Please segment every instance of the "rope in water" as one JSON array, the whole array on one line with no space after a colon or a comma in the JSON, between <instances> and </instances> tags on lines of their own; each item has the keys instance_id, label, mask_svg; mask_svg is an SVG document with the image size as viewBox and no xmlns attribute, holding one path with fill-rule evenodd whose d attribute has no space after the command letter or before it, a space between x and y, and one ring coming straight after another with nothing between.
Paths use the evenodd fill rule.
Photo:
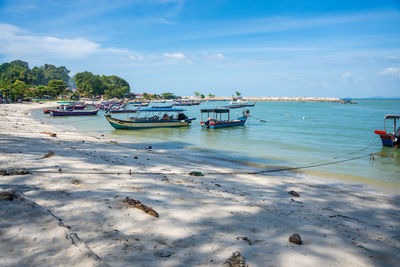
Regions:
<instances>
[{"instance_id":1,"label":"rope in water","mask_svg":"<svg viewBox=\"0 0 400 267\"><path fill-rule=\"evenodd\" d=\"M251 115L248 116L254 119L259 120L261 122L265 123L268 121L261 119L257 118Z\"/></svg>"}]
</instances>

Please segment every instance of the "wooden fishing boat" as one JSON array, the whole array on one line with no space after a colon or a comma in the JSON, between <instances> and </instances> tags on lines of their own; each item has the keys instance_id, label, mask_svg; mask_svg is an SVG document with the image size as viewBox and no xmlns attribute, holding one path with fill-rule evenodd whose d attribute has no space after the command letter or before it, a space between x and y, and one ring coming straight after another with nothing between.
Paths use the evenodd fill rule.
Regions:
<instances>
[{"instance_id":1,"label":"wooden fishing boat","mask_svg":"<svg viewBox=\"0 0 400 267\"><path fill-rule=\"evenodd\" d=\"M177 106L187 106L198 105L202 102L188 101L177 101L179 102L175 102L174 105Z\"/></svg>"},{"instance_id":2,"label":"wooden fishing boat","mask_svg":"<svg viewBox=\"0 0 400 267\"><path fill-rule=\"evenodd\" d=\"M138 103L133 102L133 105L139 107L147 106L151 103L147 102L136 102Z\"/></svg>"},{"instance_id":3,"label":"wooden fishing boat","mask_svg":"<svg viewBox=\"0 0 400 267\"><path fill-rule=\"evenodd\" d=\"M86 109L84 108L88 105L87 104L84 104L80 105L70 105L66 108L68 108L76 110L81 110Z\"/></svg>"},{"instance_id":4,"label":"wooden fishing boat","mask_svg":"<svg viewBox=\"0 0 400 267\"><path fill-rule=\"evenodd\" d=\"M400 127L397 128L397 131L396 129L397 121L400 120L400 115L393 115L389 114L384 117L384 129L383 131L377 130L374 131L374 133L379 135L381 139L382 143L383 146L398 147L400 143ZM393 132L387 132L386 129L386 120L393 120Z\"/></svg>"},{"instance_id":5,"label":"wooden fishing boat","mask_svg":"<svg viewBox=\"0 0 400 267\"><path fill-rule=\"evenodd\" d=\"M160 108L164 108L171 109L174 105L173 103L172 105L164 106L153 106L150 108L158 108L156 109Z\"/></svg>"},{"instance_id":6,"label":"wooden fishing boat","mask_svg":"<svg viewBox=\"0 0 400 267\"><path fill-rule=\"evenodd\" d=\"M224 108L239 108L250 107L254 107L255 105L255 103L250 104L248 103L243 104L243 103L241 104L234 104L226 106L221 107Z\"/></svg>"},{"instance_id":7,"label":"wooden fishing boat","mask_svg":"<svg viewBox=\"0 0 400 267\"><path fill-rule=\"evenodd\" d=\"M138 109L116 109L114 110L110 110L106 112L110 113L136 113Z\"/></svg>"},{"instance_id":8,"label":"wooden fishing boat","mask_svg":"<svg viewBox=\"0 0 400 267\"><path fill-rule=\"evenodd\" d=\"M201 114L202 118L200 123L203 128L221 128L239 126L243 126L245 123L249 115L250 111L248 110L242 112L242 116L237 118L233 120L230 119L230 110L233 108L216 108L212 109L201 109ZM207 120L203 121L203 114L204 114L207 113ZM223 119L222 116L223 114L227 114L227 118Z\"/></svg>"},{"instance_id":9,"label":"wooden fishing boat","mask_svg":"<svg viewBox=\"0 0 400 267\"><path fill-rule=\"evenodd\" d=\"M49 111L52 116L80 116L91 115L95 115L98 113L99 109L95 109L97 110L84 110L80 111L68 110L51 110Z\"/></svg>"},{"instance_id":10,"label":"wooden fishing boat","mask_svg":"<svg viewBox=\"0 0 400 267\"><path fill-rule=\"evenodd\" d=\"M188 126L196 118L189 118L183 113L184 109L170 109L162 108L158 109L154 108L148 109L138 109L134 117L128 117L127 120L123 120L111 117L111 115L105 115L106 118L110 125L116 129L126 129L131 130L151 128L174 127L179 127Z\"/></svg>"}]
</instances>

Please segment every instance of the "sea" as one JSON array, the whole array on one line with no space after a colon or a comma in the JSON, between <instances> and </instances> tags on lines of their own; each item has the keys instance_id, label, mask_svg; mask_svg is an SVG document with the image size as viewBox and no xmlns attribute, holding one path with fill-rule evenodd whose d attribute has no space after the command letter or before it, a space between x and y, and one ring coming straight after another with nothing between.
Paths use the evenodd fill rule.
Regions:
<instances>
[{"instance_id":1,"label":"sea","mask_svg":"<svg viewBox=\"0 0 400 267\"><path fill-rule=\"evenodd\" d=\"M341 179L352 182L364 183L391 188L396 190L400 189L400 149L382 146L379 136L373 130L384 130L384 115L389 114L400 114L400 100L364 100L358 99L356 104L344 104L325 102L257 102L254 107L249 107L250 116L245 125L231 128L207 129L200 127L201 116L200 109L221 107L230 103L218 101L203 102L198 106L184 106L185 114L191 118L196 118L189 127L135 130L116 130L106 121L103 110L96 116L70 117L52 117L38 109L32 113L33 117L46 123L53 124L66 129L94 135L102 135L122 139L136 147L151 147L163 151L170 151L175 155L198 155L210 161L226 162L260 170L291 169L295 172L321 179L328 178ZM231 118L241 115L242 110L232 110ZM387 121L387 130L393 131L393 121ZM112 114L118 118L125 119L128 114Z\"/></svg>"}]
</instances>

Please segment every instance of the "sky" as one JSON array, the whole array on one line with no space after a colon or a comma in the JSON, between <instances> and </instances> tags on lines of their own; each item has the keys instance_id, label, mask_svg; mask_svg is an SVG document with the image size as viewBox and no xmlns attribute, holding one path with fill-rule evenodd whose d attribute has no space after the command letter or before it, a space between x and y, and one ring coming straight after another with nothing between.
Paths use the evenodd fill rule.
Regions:
<instances>
[{"instance_id":1,"label":"sky","mask_svg":"<svg viewBox=\"0 0 400 267\"><path fill-rule=\"evenodd\" d=\"M28 62L30 67L52 64L67 67L72 75L84 71L102 75L116 75L128 81L133 92L161 93L170 92L183 96L190 96L196 91L206 95L229 96L238 91L244 96L304 96L327 97L400 97L400 0L344 0L328 1L306 0L302 1L288 0L230 0L100 0L96 1L82 0L0 0L0 64L18 59Z\"/></svg>"}]
</instances>

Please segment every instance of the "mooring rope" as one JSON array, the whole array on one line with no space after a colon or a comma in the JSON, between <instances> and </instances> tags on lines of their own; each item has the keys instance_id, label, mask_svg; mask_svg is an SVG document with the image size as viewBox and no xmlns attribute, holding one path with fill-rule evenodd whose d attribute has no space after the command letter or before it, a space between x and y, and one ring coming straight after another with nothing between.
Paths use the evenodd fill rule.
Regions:
<instances>
[{"instance_id":1,"label":"mooring rope","mask_svg":"<svg viewBox=\"0 0 400 267\"><path fill-rule=\"evenodd\" d=\"M355 160L363 158L368 156L369 157L376 153L370 153L359 156L345 159L341 160L328 162L319 164L311 164L302 166L294 167L290 167L274 169L270 169L255 171L241 171L217 172L200 172L204 175L225 175L248 174L256 175L259 174L264 174L278 172L296 170L304 169L336 164ZM58 170L28 170L32 173L47 173L70 174L84 174L107 175L123 175L121 174L133 175L186 175L191 173L185 172L135 172L130 169L129 172L123 171L104 172L102 171L91 172L79 171L70 171L59 168Z\"/></svg>"},{"instance_id":2,"label":"mooring rope","mask_svg":"<svg viewBox=\"0 0 400 267\"><path fill-rule=\"evenodd\" d=\"M248 116L254 119L259 120L261 122L265 123L268 121L261 119L257 118L251 115Z\"/></svg>"}]
</instances>

